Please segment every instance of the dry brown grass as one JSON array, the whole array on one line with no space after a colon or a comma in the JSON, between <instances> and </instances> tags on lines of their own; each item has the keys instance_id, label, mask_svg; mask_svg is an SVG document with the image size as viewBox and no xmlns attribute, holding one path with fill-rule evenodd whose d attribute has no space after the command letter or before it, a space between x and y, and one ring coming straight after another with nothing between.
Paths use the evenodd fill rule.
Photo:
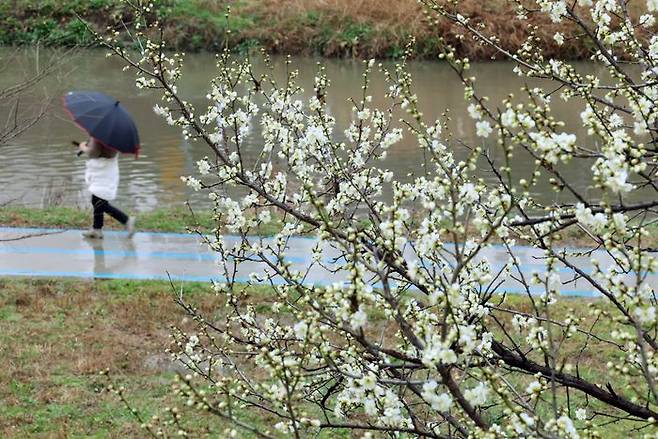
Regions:
<instances>
[{"instance_id":1,"label":"dry brown grass","mask_svg":"<svg viewBox=\"0 0 658 439\"><path fill-rule=\"evenodd\" d=\"M325 56L370 57L399 56L411 36L417 40L417 56L421 58L434 58L440 53L439 38L454 46L460 56L467 56L474 60L490 60L496 53L495 49L486 47L470 38L462 38L463 30L445 19L429 20L423 7L414 0L248 0L236 7L236 15L253 18L256 25L240 29L233 35L237 42L248 40L256 41L270 50L288 53L319 53ZM459 2L459 12L471 18L474 23L485 24L485 34L498 36L502 47L510 52L517 51L528 37L527 27L528 23L516 18L515 3L507 0L496 0L488 2L477 0L464 0ZM574 25L567 23L552 23L546 14L533 13L529 16L531 24L539 27L536 35L540 40L546 57L582 59L590 55L589 43L576 32ZM566 39L564 45L559 46L552 37L557 32L576 36ZM641 8L635 4L632 14L639 15Z\"/></svg>"},{"instance_id":2,"label":"dry brown grass","mask_svg":"<svg viewBox=\"0 0 658 439\"><path fill-rule=\"evenodd\" d=\"M417 31L426 28L421 7L413 0L402 0L395 2L383 0L357 0L353 1L339 0L249 0L236 12L241 15L255 17L260 26L244 30L243 34L244 38L257 40L271 51L290 53L319 53L325 56L336 56L359 57L381 56L397 48L403 47L407 39Z\"/></svg>"},{"instance_id":3,"label":"dry brown grass","mask_svg":"<svg viewBox=\"0 0 658 439\"><path fill-rule=\"evenodd\" d=\"M108 367L120 383L126 383L129 395L138 406L155 408L175 401L167 393L172 374L155 366L147 359L162 355L169 342L169 324L175 324L190 328L181 311L174 303L165 283L139 283L72 281L12 281L0 279L0 383L0 406L4 412L0 417L0 437L60 437L100 435L106 437L140 437L138 425L113 395L98 391L106 383L96 374ZM213 296L199 293L196 302L207 312L211 312Z\"/></svg>"},{"instance_id":4,"label":"dry brown grass","mask_svg":"<svg viewBox=\"0 0 658 439\"><path fill-rule=\"evenodd\" d=\"M261 8L268 13L278 17L291 16L301 16L313 12L317 12L333 16L342 21L351 20L358 22L372 22L381 28L390 27L410 30L423 25L424 17L423 9L416 0L399 0L395 1L385 0L267 0L255 1L251 0L251 8Z\"/></svg>"},{"instance_id":5,"label":"dry brown grass","mask_svg":"<svg viewBox=\"0 0 658 439\"><path fill-rule=\"evenodd\" d=\"M492 49L483 47L469 38L460 39L461 30L444 20L427 19L421 5L415 0L175 0L163 10L164 35L170 47L187 51L205 49L216 51L227 44L242 52L261 46L273 52L348 57L400 57L411 36L417 40L417 58L435 59L440 52L439 38L457 47L459 54L475 60L489 60L494 53ZM103 31L109 26L121 31L134 17L125 5L114 0L98 0L98 5L90 6L78 0L61 0L48 2L48 7L43 7L38 0L15 0L10 7L2 7L6 1L0 3L0 42L7 44L32 44L36 41L45 41L49 44L80 44L89 42L82 30L59 31L63 29L74 29L78 14L94 23ZM510 51L516 51L527 37L527 24L517 19L513 0L461 0L456 2L461 13L486 26L486 34L499 36L501 46ZM546 56L564 58L587 58L591 45L577 33L560 47L552 39L557 30L569 35L569 24L553 24L545 14L534 14L530 14L530 24L538 26L538 34ZM629 4L634 14L640 14L645 2L636 1ZM227 5L232 5L231 17L228 24L225 15ZM55 22L59 32L50 30ZM436 0L447 4L455 1Z\"/></svg>"},{"instance_id":6,"label":"dry brown grass","mask_svg":"<svg viewBox=\"0 0 658 439\"><path fill-rule=\"evenodd\" d=\"M139 426L114 396L98 390L103 383L96 372L109 367L118 382L126 386L128 397L140 408L154 413L156 409L178 402L169 391L170 375L145 360L155 355L161 355L169 342L169 325L174 324L189 332L195 327L172 300L169 286L163 282L92 281L68 280L14 280L0 279L0 384L0 437L135 437L141 437ZM603 384L607 378L606 361L615 357L615 352L605 345L600 349L590 348L579 358L588 378ZM563 298L552 308L557 321L571 315L585 318L582 328L589 327L595 318L588 313L588 303L609 311L604 302L590 299ZM217 297L207 293L207 285L193 284L186 287L194 304L206 315L218 316L221 303ZM224 427L216 418L210 419L198 414L191 416L194 431L213 431L220 438ZM585 337L580 334L564 342L560 353L562 359L575 358L579 353ZM514 296L504 306L524 312L532 312L527 298ZM394 330L395 326L377 316L373 316L372 334ZM263 307L261 312L267 313L267 295L252 296L254 306ZM602 322L597 328L597 334L606 335L613 329L609 322ZM498 320L509 326L510 314L495 312ZM266 425L273 420L267 418L258 418Z\"/></svg>"},{"instance_id":7,"label":"dry brown grass","mask_svg":"<svg viewBox=\"0 0 658 439\"><path fill-rule=\"evenodd\" d=\"M9 285L0 298L0 308L13 308L25 325L30 326L31 343L20 344L19 350L37 349L44 360L65 360L75 374L93 374L107 367L132 373L153 373L144 368L143 359L149 355L162 352L169 340L169 325L187 321L180 308L175 304L166 284L145 284L141 287L130 284L137 290L126 296L112 296L112 286L117 283L100 281L37 281L31 284L31 289L17 288L17 284L0 281L2 285ZM212 312L215 297L210 295L199 295L197 305L206 312ZM1 329L4 334L20 334L22 325L7 325ZM0 373L21 372L11 367L2 369ZM40 367L37 373L47 372L50 367ZM40 366L49 366L45 362Z\"/></svg>"},{"instance_id":8,"label":"dry brown grass","mask_svg":"<svg viewBox=\"0 0 658 439\"><path fill-rule=\"evenodd\" d=\"M416 0L250 0L238 9L240 14L262 17L262 25L258 29L246 30L244 36L264 42L269 49L290 53L303 53L320 49L324 56L350 56L363 57L399 54L411 35L417 40L419 57L434 57L440 53L438 42L439 37L455 47L460 55L476 60L488 60L495 54L495 50L475 42L469 38L461 39L462 30L443 18L436 23L429 21L423 8ZM459 1L459 12L486 26L486 34L499 36L501 46L511 52L516 51L528 37L527 23L516 18L514 3L504 0L485 2L478 0ZM559 31L568 34L572 27L568 24L554 24L543 14L530 15L530 22L539 27L538 36L543 42L545 57L582 58L588 55L588 49L581 38L568 39L563 46L557 46L552 36ZM329 28L331 36L323 40ZM307 17L318 17L315 21ZM365 31L359 35L358 29ZM356 33L356 38L349 39Z\"/></svg>"}]
</instances>

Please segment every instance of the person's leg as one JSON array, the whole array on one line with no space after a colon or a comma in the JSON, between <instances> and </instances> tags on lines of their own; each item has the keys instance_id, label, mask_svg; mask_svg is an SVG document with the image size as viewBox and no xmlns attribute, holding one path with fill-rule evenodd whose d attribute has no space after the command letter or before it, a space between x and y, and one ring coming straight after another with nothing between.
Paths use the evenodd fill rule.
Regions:
<instances>
[{"instance_id":1,"label":"person's leg","mask_svg":"<svg viewBox=\"0 0 658 439\"><path fill-rule=\"evenodd\" d=\"M108 203L104 211L124 225L128 233L128 237L130 238L134 235L135 229L135 217L130 215L130 217L118 208Z\"/></svg>"},{"instance_id":2,"label":"person's leg","mask_svg":"<svg viewBox=\"0 0 658 439\"><path fill-rule=\"evenodd\" d=\"M92 195L93 219L93 225L91 229L82 233L83 237L90 238L99 239L103 237L102 233L103 221L103 216L107 201Z\"/></svg>"},{"instance_id":3,"label":"person's leg","mask_svg":"<svg viewBox=\"0 0 658 439\"><path fill-rule=\"evenodd\" d=\"M103 217L105 211L106 213L109 203L105 200L95 196L96 195L92 195L93 215L93 228L98 230L102 229L104 224L104 219Z\"/></svg>"},{"instance_id":4,"label":"person's leg","mask_svg":"<svg viewBox=\"0 0 658 439\"><path fill-rule=\"evenodd\" d=\"M129 218L124 212L112 205L106 201L105 203L104 212L114 218L122 224L125 225L128 223Z\"/></svg>"}]
</instances>

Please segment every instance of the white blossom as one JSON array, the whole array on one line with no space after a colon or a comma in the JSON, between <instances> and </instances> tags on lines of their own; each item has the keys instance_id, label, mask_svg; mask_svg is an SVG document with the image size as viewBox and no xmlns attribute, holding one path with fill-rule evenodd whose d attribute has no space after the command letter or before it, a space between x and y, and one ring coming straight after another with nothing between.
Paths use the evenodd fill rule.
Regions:
<instances>
[{"instance_id":1,"label":"white blossom","mask_svg":"<svg viewBox=\"0 0 658 439\"><path fill-rule=\"evenodd\" d=\"M482 117L482 115L478 105L472 103L468 105L467 110L470 117L474 120L480 120Z\"/></svg>"},{"instance_id":2,"label":"white blossom","mask_svg":"<svg viewBox=\"0 0 658 439\"><path fill-rule=\"evenodd\" d=\"M553 22L561 22L563 17L567 15L567 6L564 0L540 0L538 2L543 12L547 12Z\"/></svg>"},{"instance_id":3,"label":"white blossom","mask_svg":"<svg viewBox=\"0 0 658 439\"><path fill-rule=\"evenodd\" d=\"M490 390L487 384L481 381L478 385L471 389L466 390L464 393L464 397L468 400L469 403L476 407L484 405L488 399Z\"/></svg>"},{"instance_id":4,"label":"white blossom","mask_svg":"<svg viewBox=\"0 0 658 439\"><path fill-rule=\"evenodd\" d=\"M210 172L211 166L207 159L205 159L197 161L197 166L200 174L202 175L206 175Z\"/></svg>"},{"instance_id":5,"label":"white blossom","mask_svg":"<svg viewBox=\"0 0 658 439\"><path fill-rule=\"evenodd\" d=\"M562 33L558 32L556 32L553 37L553 38L556 42L560 46L564 44L564 36Z\"/></svg>"},{"instance_id":6,"label":"white blossom","mask_svg":"<svg viewBox=\"0 0 658 439\"><path fill-rule=\"evenodd\" d=\"M487 121L478 121L476 124L476 132L477 136L487 138L493 130L489 122Z\"/></svg>"},{"instance_id":7,"label":"white blossom","mask_svg":"<svg viewBox=\"0 0 658 439\"><path fill-rule=\"evenodd\" d=\"M658 0L647 0L646 5L647 3L647 10L650 12L658 12Z\"/></svg>"},{"instance_id":8,"label":"white blossom","mask_svg":"<svg viewBox=\"0 0 658 439\"><path fill-rule=\"evenodd\" d=\"M303 340L307 337L306 336L308 329L308 324L304 321L299 321L301 322L297 322L293 327L293 330L297 339Z\"/></svg>"},{"instance_id":9,"label":"white blossom","mask_svg":"<svg viewBox=\"0 0 658 439\"><path fill-rule=\"evenodd\" d=\"M202 189L202 185L200 181L193 177L189 176L190 177L181 177L181 180L189 187L196 191L198 191Z\"/></svg>"},{"instance_id":10,"label":"white blossom","mask_svg":"<svg viewBox=\"0 0 658 439\"><path fill-rule=\"evenodd\" d=\"M640 323L648 325L653 325L656 321L656 309L652 305L647 307L639 307L635 308L634 312L635 318L636 316Z\"/></svg>"},{"instance_id":11,"label":"white blossom","mask_svg":"<svg viewBox=\"0 0 658 439\"><path fill-rule=\"evenodd\" d=\"M564 433L565 437L572 439L579 439L580 437L572 421L569 417L565 416L560 416L562 417L558 418L556 423L557 427L560 432Z\"/></svg>"},{"instance_id":12,"label":"white blossom","mask_svg":"<svg viewBox=\"0 0 658 439\"><path fill-rule=\"evenodd\" d=\"M351 316L350 321L351 326L355 329L359 329L363 328L366 324L368 319L367 320L367 315L363 308L361 308Z\"/></svg>"},{"instance_id":13,"label":"white blossom","mask_svg":"<svg viewBox=\"0 0 658 439\"><path fill-rule=\"evenodd\" d=\"M423 385L423 391L422 393L423 399L429 403L432 408L440 412L447 412L452 405L452 397L447 393L437 393L438 385L436 381L432 380Z\"/></svg>"}]
</instances>

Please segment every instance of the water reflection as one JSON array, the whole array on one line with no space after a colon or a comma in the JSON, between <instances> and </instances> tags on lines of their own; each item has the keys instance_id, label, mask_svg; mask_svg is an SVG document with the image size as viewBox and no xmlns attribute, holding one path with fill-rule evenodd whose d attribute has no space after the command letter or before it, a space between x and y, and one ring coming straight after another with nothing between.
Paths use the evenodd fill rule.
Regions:
<instances>
[{"instance_id":1,"label":"water reflection","mask_svg":"<svg viewBox=\"0 0 658 439\"><path fill-rule=\"evenodd\" d=\"M125 239L123 237L117 240L111 240L109 244L105 239L81 239L82 246L88 248L93 255L93 261L92 272L95 278L106 278L110 275L123 271L129 265L134 264L134 258L138 257L137 249L132 239Z\"/></svg>"},{"instance_id":2,"label":"water reflection","mask_svg":"<svg viewBox=\"0 0 658 439\"><path fill-rule=\"evenodd\" d=\"M89 50L75 58L73 70L64 77L49 78L42 86L48 96L56 97L71 89L97 89L117 97L135 116L142 141L142 155L137 161L126 155L121 161L121 181L118 204L130 209L148 210L157 206L181 204L188 199L198 203L208 202L201 194L191 192L180 182L180 176L193 172L195 162L210 153L202 144L185 142L177 128L167 126L151 109L158 99L152 92L135 89L132 74L122 72L120 60L106 58L103 51ZM84 160L75 158L70 143L73 139L81 140L84 136L55 102L49 116L15 142L0 149L0 185L3 189L0 200L20 198L20 203L35 206L47 204L55 198L68 205L86 205L88 196L83 192ZM445 110L450 110L451 126L457 136L474 145L482 145L497 156L495 145L482 144L482 140L474 137L473 123L466 114L462 87L454 74L444 63L414 62L409 65L420 100L420 108L429 119L438 118ZM328 102L330 110L337 121L336 133L342 133L352 117L350 106L345 104L348 98L360 96L363 64L359 61L343 60L323 60L332 84ZM511 89L518 92L524 81L512 74L512 66L506 63L474 64L472 73L479 78L477 88L494 102L504 99ZM215 69L213 55L196 53L188 58L180 90L183 97L202 109L206 107L205 96L208 82ZM399 176L421 172L422 155L412 138L408 137L390 151L385 165ZM579 121L580 107L565 103L555 98L554 111L581 140L587 137ZM0 87L24 77L26 67L34 62L33 52L25 52L21 62L8 67L0 81ZM293 63L301 72L300 83L307 90L312 90L312 79L319 60L311 58L296 58ZM376 75L372 82L373 105L384 109L388 104L382 97L388 87L381 75ZM562 170L581 189L586 188L592 175L573 165ZM533 170L532 159L519 153L514 159L519 178L528 176ZM249 147L253 157L258 154L260 147L257 123ZM543 201L555 200L555 196L545 183L540 190ZM280 60L275 60L275 76L285 78L285 67ZM37 92L31 98L34 103L41 102L44 97ZM579 69L592 72L593 65L581 64ZM0 107L0 117L6 117L8 109ZM483 171L482 178L489 179L494 177Z\"/></svg>"}]
</instances>

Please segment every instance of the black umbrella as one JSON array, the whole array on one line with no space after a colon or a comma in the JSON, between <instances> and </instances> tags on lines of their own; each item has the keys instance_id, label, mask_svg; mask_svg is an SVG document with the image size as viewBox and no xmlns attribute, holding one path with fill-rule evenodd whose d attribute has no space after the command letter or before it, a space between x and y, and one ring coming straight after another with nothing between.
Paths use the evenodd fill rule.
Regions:
<instances>
[{"instance_id":1,"label":"black umbrella","mask_svg":"<svg viewBox=\"0 0 658 439\"><path fill-rule=\"evenodd\" d=\"M78 125L87 132L93 138L104 145L124 153L138 154L140 147L139 137L136 126L131 116L119 101L103 93L92 91L70 91L64 97L64 108Z\"/></svg>"}]
</instances>

